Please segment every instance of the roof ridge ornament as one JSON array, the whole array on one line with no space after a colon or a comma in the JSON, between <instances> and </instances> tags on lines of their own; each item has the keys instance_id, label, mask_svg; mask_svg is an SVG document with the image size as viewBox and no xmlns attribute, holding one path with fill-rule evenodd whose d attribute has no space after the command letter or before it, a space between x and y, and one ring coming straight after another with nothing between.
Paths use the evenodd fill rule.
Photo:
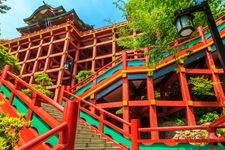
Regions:
<instances>
[{"instance_id":1,"label":"roof ridge ornament","mask_svg":"<svg viewBox=\"0 0 225 150\"><path fill-rule=\"evenodd\" d=\"M43 3L45 5L47 5L44 0Z\"/></svg>"}]
</instances>

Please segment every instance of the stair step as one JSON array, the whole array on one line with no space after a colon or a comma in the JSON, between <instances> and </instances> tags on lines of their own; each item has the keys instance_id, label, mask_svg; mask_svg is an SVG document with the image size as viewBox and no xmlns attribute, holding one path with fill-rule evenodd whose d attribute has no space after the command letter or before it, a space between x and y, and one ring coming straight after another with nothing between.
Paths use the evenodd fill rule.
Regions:
<instances>
[{"instance_id":1,"label":"stair step","mask_svg":"<svg viewBox=\"0 0 225 150\"><path fill-rule=\"evenodd\" d=\"M90 143L93 143L106 142L105 139L101 139L100 137L100 139L86 138L87 139L78 138L77 140L76 138L76 143L84 143L82 142L88 143L86 142Z\"/></svg>"},{"instance_id":2,"label":"stair step","mask_svg":"<svg viewBox=\"0 0 225 150\"><path fill-rule=\"evenodd\" d=\"M77 130L77 132L75 133L80 134L94 134L92 131L88 130Z\"/></svg>"},{"instance_id":3,"label":"stair step","mask_svg":"<svg viewBox=\"0 0 225 150\"><path fill-rule=\"evenodd\" d=\"M84 139L91 138L100 138L100 135L94 134L86 134L88 135L84 134L77 134L76 136L76 140L77 138L81 139L80 138Z\"/></svg>"},{"instance_id":4,"label":"stair step","mask_svg":"<svg viewBox=\"0 0 225 150\"><path fill-rule=\"evenodd\" d=\"M108 142L98 134L96 133L86 126L78 122L77 125L76 137L75 142L75 146L74 150L120 150L120 148L118 147L113 147L113 143ZM59 121L61 122L62 120L62 113L50 105L45 103L41 103L42 108L51 115Z\"/></svg>"},{"instance_id":5,"label":"stair step","mask_svg":"<svg viewBox=\"0 0 225 150\"><path fill-rule=\"evenodd\" d=\"M102 142L98 143L76 143L76 145L74 146L79 147L87 147L85 148L90 147L112 147L113 146L112 143L109 143Z\"/></svg>"}]
</instances>

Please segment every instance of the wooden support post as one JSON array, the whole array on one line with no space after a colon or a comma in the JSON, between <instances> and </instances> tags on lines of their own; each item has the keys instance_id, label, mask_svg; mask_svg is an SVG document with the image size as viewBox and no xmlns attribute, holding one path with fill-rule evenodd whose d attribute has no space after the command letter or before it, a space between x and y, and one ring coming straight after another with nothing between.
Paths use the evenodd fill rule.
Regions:
<instances>
[{"instance_id":1,"label":"wooden support post","mask_svg":"<svg viewBox=\"0 0 225 150\"><path fill-rule=\"evenodd\" d=\"M61 56L60 69L58 74L58 78L56 84L58 86L55 91L56 94L54 98L54 101L57 101L58 97L59 96L57 96L59 92L59 88L62 83L63 76L64 72L64 64L66 60L68 47L69 45L70 32L68 31L67 31L64 44L62 58Z\"/></svg>"},{"instance_id":2,"label":"wooden support post","mask_svg":"<svg viewBox=\"0 0 225 150\"><path fill-rule=\"evenodd\" d=\"M116 29L112 28L112 60L113 62L116 58L115 56L116 54L116 35L114 30Z\"/></svg>"},{"instance_id":3,"label":"wooden support post","mask_svg":"<svg viewBox=\"0 0 225 150\"><path fill-rule=\"evenodd\" d=\"M62 136L62 144L67 144L67 150L73 150L74 148L75 139L77 124L77 122L79 110L78 111L79 105L79 100L75 98L73 101L67 101L64 108L63 118L63 122L66 122L67 124L67 128L63 131Z\"/></svg>"},{"instance_id":4,"label":"wooden support post","mask_svg":"<svg viewBox=\"0 0 225 150\"><path fill-rule=\"evenodd\" d=\"M187 81L185 73L185 69L182 64L181 66L180 64L178 65L179 69L179 77L180 85L183 101L185 101L186 107L186 111L187 123L189 126L194 125L196 125L195 116L193 110L193 108L191 108L192 103L190 95Z\"/></svg>"},{"instance_id":5,"label":"wooden support post","mask_svg":"<svg viewBox=\"0 0 225 150\"><path fill-rule=\"evenodd\" d=\"M52 53L53 45L54 37L52 34L49 46L47 55L44 68L44 71L47 71L50 63L50 56Z\"/></svg>"},{"instance_id":6,"label":"wooden support post","mask_svg":"<svg viewBox=\"0 0 225 150\"><path fill-rule=\"evenodd\" d=\"M60 88L60 90L57 102L61 105L62 105L64 93L65 87L63 84Z\"/></svg>"},{"instance_id":7,"label":"wooden support post","mask_svg":"<svg viewBox=\"0 0 225 150\"><path fill-rule=\"evenodd\" d=\"M7 74L8 71L11 71L11 67L9 65L5 65L2 71L1 78L1 79L6 80L7 80L8 77ZM0 88L2 85L2 81L0 81Z\"/></svg>"},{"instance_id":8,"label":"wooden support post","mask_svg":"<svg viewBox=\"0 0 225 150\"><path fill-rule=\"evenodd\" d=\"M203 32L203 27L201 26L200 25L197 29L199 33L199 34L201 37L203 43L206 44L206 40L205 35Z\"/></svg>"},{"instance_id":9,"label":"wooden support post","mask_svg":"<svg viewBox=\"0 0 225 150\"><path fill-rule=\"evenodd\" d=\"M104 133L104 125L103 121L105 120L105 116L104 112L101 111L100 114L100 118L99 127L98 128L101 133Z\"/></svg>"},{"instance_id":10,"label":"wooden support post","mask_svg":"<svg viewBox=\"0 0 225 150\"><path fill-rule=\"evenodd\" d=\"M123 118L124 120L129 122L130 120L129 105L129 82L126 74L124 72L124 74L122 73L122 97L123 113ZM127 66L127 55L125 51L122 54L122 69L125 70L126 70ZM126 131L124 132L129 132L129 126L125 124L123 124L123 129Z\"/></svg>"},{"instance_id":11,"label":"wooden support post","mask_svg":"<svg viewBox=\"0 0 225 150\"><path fill-rule=\"evenodd\" d=\"M132 119L131 122L131 136L132 146L132 150L139 150L139 143L138 145L139 134L138 130L139 126L139 120L137 119Z\"/></svg>"},{"instance_id":12,"label":"wooden support post","mask_svg":"<svg viewBox=\"0 0 225 150\"><path fill-rule=\"evenodd\" d=\"M6 78L7 80L8 75L7 77L7 72L10 71L11 71L11 67L9 65L5 65L2 71L1 78L5 80Z\"/></svg>"},{"instance_id":13,"label":"wooden support post","mask_svg":"<svg viewBox=\"0 0 225 150\"><path fill-rule=\"evenodd\" d=\"M76 55L74 62L74 67L73 72L74 70L74 75L77 75L78 73L78 67L79 53L79 49L78 49L75 51ZM74 81L76 81L75 78L73 83L76 84L78 83Z\"/></svg>"},{"instance_id":14,"label":"wooden support post","mask_svg":"<svg viewBox=\"0 0 225 150\"><path fill-rule=\"evenodd\" d=\"M92 59L92 63L91 70L95 72L96 62L96 57L97 49L96 45L97 43L97 39L95 34L93 34L93 50Z\"/></svg>"},{"instance_id":15,"label":"wooden support post","mask_svg":"<svg viewBox=\"0 0 225 150\"><path fill-rule=\"evenodd\" d=\"M29 42L29 45L26 51L26 52L23 63L22 64L21 71L20 69L20 74L23 74L25 67L25 65L28 63L26 63L28 59L30 54L30 49L32 44L33 43Z\"/></svg>"},{"instance_id":16,"label":"wooden support post","mask_svg":"<svg viewBox=\"0 0 225 150\"><path fill-rule=\"evenodd\" d=\"M210 50L206 52L206 61L207 67L211 70L212 74L212 78L213 84L215 95L217 99L218 105L223 106L224 106L225 97L222 85L221 83L223 83L220 80L217 68L216 69L215 65L212 54L213 53L209 52ZM210 49L209 47L208 49Z\"/></svg>"},{"instance_id":17,"label":"wooden support post","mask_svg":"<svg viewBox=\"0 0 225 150\"><path fill-rule=\"evenodd\" d=\"M158 127L158 123L157 116L155 101L154 92L154 85L153 80L151 76L147 76L147 93L149 104L150 105L149 108L149 115L150 127ZM154 139L159 139L159 135L158 131L152 131L151 134L151 138Z\"/></svg>"},{"instance_id":18,"label":"wooden support post","mask_svg":"<svg viewBox=\"0 0 225 150\"><path fill-rule=\"evenodd\" d=\"M36 60L35 60L32 72L32 76L30 78L29 84L32 84L34 79L34 76L33 76L37 69L38 59L40 56L41 51L43 42L43 39L41 39L38 49L37 55L36 56Z\"/></svg>"}]
</instances>

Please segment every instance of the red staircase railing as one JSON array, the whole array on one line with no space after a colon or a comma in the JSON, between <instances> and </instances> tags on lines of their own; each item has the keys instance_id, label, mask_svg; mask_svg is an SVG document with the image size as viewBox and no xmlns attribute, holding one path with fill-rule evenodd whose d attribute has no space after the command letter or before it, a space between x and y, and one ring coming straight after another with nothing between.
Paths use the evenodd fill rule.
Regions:
<instances>
[{"instance_id":1,"label":"red staircase railing","mask_svg":"<svg viewBox=\"0 0 225 150\"><path fill-rule=\"evenodd\" d=\"M225 128L225 116L220 117L219 119L215 121L210 124L203 125L189 126L173 126L165 127L145 128L141 128L139 125L139 120L137 119L132 119L130 123L113 114L91 103L73 95L73 94L67 91L64 91L64 93L63 100L67 101L71 101L68 97L75 99L80 101L80 110L91 116L97 120L99 121L99 126L95 128L99 134L100 133L103 137L110 139L110 137L106 135L104 135L104 128L103 130L104 125L108 126L118 132L126 138L131 140L132 149L135 150L139 150L139 146L140 144L149 145L156 143L163 143L170 146L174 146L179 143L207 143L224 142L225 140L225 136L216 136L216 130L220 128ZM150 133L155 131L164 132L178 131L182 131L183 130L205 130L209 133L207 134L209 135L207 139L163 139L160 138L154 139L148 138L150 139L143 139L140 137L141 133L146 132ZM118 126L114 124L105 118L112 118L118 123L123 124L119 126ZM122 129L124 125L128 126L129 130L127 131ZM118 145L123 149L129 149L123 145ZM113 139L110 140L113 141Z\"/></svg>"},{"instance_id":2,"label":"red staircase railing","mask_svg":"<svg viewBox=\"0 0 225 150\"><path fill-rule=\"evenodd\" d=\"M122 61L122 57L121 56L117 58L113 61L109 63L94 73L83 80L75 85L71 88L70 89L70 90L72 93L78 89L78 88L88 84L92 82L96 83L96 79L104 72L111 68L111 67L115 66L121 62Z\"/></svg>"},{"instance_id":3,"label":"red staircase railing","mask_svg":"<svg viewBox=\"0 0 225 150\"><path fill-rule=\"evenodd\" d=\"M23 145L18 147L19 150L25 150L33 148L35 149L35 146L42 143L54 135L59 134L59 141L57 145L50 149L62 149L71 150L74 148L75 134L77 121L79 101L75 100L66 102L66 103L65 107L63 107L28 84L27 83L10 72L10 68L9 66L5 66L2 72L0 79L0 87L4 85L5 86L11 91L11 94L9 100L5 101L10 104L11 104L14 96L18 97L28 108L28 114L26 118L27 120L31 120L34 113L40 117L47 125L51 127L51 129L47 132L41 135L34 139L30 139L27 143ZM63 113L63 118L61 122L58 121L40 107L40 102L48 103L59 111ZM27 96L20 91L20 90L24 89L29 89L33 92L31 98ZM9 113L11 112L6 112Z\"/></svg>"}]
</instances>

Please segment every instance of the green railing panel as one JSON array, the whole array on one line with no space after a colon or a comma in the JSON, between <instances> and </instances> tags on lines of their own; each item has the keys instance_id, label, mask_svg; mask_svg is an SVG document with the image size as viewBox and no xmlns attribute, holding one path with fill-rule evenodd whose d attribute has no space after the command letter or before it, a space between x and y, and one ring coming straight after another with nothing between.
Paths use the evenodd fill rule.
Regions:
<instances>
[{"instance_id":1,"label":"green railing panel","mask_svg":"<svg viewBox=\"0 0 225 150\"><path fill-rule=\"evenodd\" d=\"M89 89L93 87L93 83L89 83L89 84L85 86L78 90L75 94L77 96L79 96Z\"/></svg>"},{"instance_id":2,"label":"green railing panel","mask_svg":"<svg viewBox=\"0 0 225 150\"><path fill-rule=\"evenodd\" d=\"M218 26L218 30L221 31L224 29L225 29L225 23L222 24Z\"/></svg>"},{"instance_id":3,"label":"green railing panel","mask_svg":"<svg viewBox=\"0 0 225 150\"><path fill-rule=\"evenodd\" d=\"M135 61L130 61L126 64L131 67L140 66L144 66L145 64L145 62L143 61L133 60Z\"/></svg>"},{"instance_id":4,"label":"green railing panel","mask_svg":"<svg viewBox=\"0 0 225 150\"><path fill-rule=\"evenodd\" d=\"M80 118L84 119L85 120L87 124L94 126L98 128L99 126L99 121L94 118L88 114L84 113L86 112L80 111Z\"/></svg>"},{"instance_id":5,"label":"green railing panel","mask_svg":"<svg viewBox=\"0 0 225 150\"><path fill-rule=\"evenodd\" d=\"M153 144L148 146L144 145L141 144L139 147L140 150L211 150L211 146L210 145L200 146L196 146L189 144L178 144L175 146L168 146L164 144Z\"/></svg>"},{"instance_id":6,"label":"green railing panel","mask_svg":"<svg viewBox=\"0 0 225 150\"><path fill-rule=\"evenodd\" d=\"M184 45L181 45L179 48L182 50L189 48L197 44L202 42L201 38L199 38L194 40L193 40L189 42Z\"/></svg>"},{"instance_id":7,"label":"green railing panel","mask_svg":"<svg viewBox=\"0 0 225 150\"><path fill-rule=\"evenodd\" d=\"M104 134L108 135L115 141L120 144L124 145L129 148L131 149L131 142L130 140L126 138L118 132L111 128L105 125L104 126Z\"/></svg>"},{"instance_id":8,"label":"green railing panel","mask_svg":"<svg viewBox=\"0 0 225 150\"><path fill-rule=\"evenodd\" d=\"M61 104L64 108L66 101L64 100L62 100L62 104Z\"/></svg>"},{"instance_id":9,"label":"green railing panel","mask_svg":"<svg viewBox=\"0 0 225 150\"><path fill-rule=\"evenodd\" d=\"M201 42L202 42L201 38L199 38L194 40L193 40L184 45L180 46L180 48L181 50L192 47L193 46ZM225 24L222 24L217 27L219 31L223 31L221 30L225 29ZM211 33L206 33L205 36L206 39L209 39L211 37Z\"/></svg>"},{"instance_id":10,"label":"green railing panel","mask_svg":"<svg viewBox=\"0 0 225 150\"><path fill-rule=\"evenodd\" d=\"M11 92L5 85L2 85L0 89L0 92L3 93L3 94L8 100L10 98Z\"/></svg>"},{"instance_id":11,"label":"green railing panel","mask_svg":"<svg viewBox=\"0 0 225 150\"><path fill-rule=\"evenodd\" d=\"M218 26L218 30L221 31L224 29L225 29L225 24L220 24L222 25ZM205 33L205 38L208 39L211 37L211 33L207 33L206 35Z\"/></svg>"},{"instance_id":12,"label":"green railing panel","mask_svg":"<svg viewBox=\"0 0 225 150\"><path fill-rule=\"evenodd\" d=\"M122 64L120 64L115 67L109 70L99 77L98 77L96 82L99 83L105 79L110 77L112 75L119 70L123 69L122 68Z\"/></svg>"},{"instance_id":13,"label":"green railing panel","mask_svg":"<svg viewBox=\"0 0 225 150\"><path fill-rule=\"evenodd\" d=\"M23 114L27 117L29 108L28 107L25 103L20 100L17 96L14 96L12 101L12 105L16 108L18 113L22 113Z\"/></svg>"},{"instance_id":14,"label":"green railing panel","mask_svg":"<svg viewBox=\"0 0 225 150\"><path fill-rule=\"evenodd\" d=\"M222 145L221 143L217 143L216 148L216 150L225 150L225 144Z\"/></svg>"},{"instance_id":15,"label":"green railing panel","mask_svg":"<svg viewBox=\"0 0 225 150\"><path fill-rule=\"evenodd\" d=\"M31 127L35 128L37 131L39 135L41 135L45 133L50 130L52 129L40 118L40 117L35 114L33 114L32 119ZM55 135L51 137L44 143L50 144L52 146L56 146L58 143L59 139L58 135Z\"/></svg>"}]
</instances>

